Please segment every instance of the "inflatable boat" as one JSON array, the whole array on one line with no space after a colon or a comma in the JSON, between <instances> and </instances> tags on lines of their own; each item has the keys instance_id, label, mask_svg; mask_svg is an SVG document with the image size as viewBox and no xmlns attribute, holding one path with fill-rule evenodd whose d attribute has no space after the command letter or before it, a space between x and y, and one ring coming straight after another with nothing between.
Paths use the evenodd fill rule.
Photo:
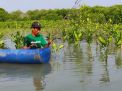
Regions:
<instances>
[{"instance_id":1,"label":"inflatable boat","mask_svg":"<svg viewBox=\"0 0 122 91\"><path fill-rule=\"evenodd\" d=\"M36 64L45 63L49 63L50 58L51 54L51 52L50 48L45 48L43 49L0 49L0 62L5 63L14 63L29 64Z\"/></svg>"}]
</instances>

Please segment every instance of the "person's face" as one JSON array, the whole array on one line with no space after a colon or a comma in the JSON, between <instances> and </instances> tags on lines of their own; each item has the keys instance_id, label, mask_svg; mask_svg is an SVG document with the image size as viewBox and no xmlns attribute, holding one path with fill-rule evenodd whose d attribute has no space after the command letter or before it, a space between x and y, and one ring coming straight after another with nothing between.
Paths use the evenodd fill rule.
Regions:
<instances>
[{"instance_id":1,"label":"person's face","mask_svg":"<svg viewBox=\"0 0 122 91\"><path fill-rule=\"evenodd\" d=\"M37 36L40 32L41 29L39 28L32 28L32 34L35 36Z\"/></svg>"}]
</instances>

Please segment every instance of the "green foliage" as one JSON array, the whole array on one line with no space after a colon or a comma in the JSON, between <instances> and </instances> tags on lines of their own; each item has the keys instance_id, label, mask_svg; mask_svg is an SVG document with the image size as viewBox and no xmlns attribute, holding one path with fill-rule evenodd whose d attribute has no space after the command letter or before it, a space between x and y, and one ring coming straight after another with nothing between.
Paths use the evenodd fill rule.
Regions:
<instances>
[{"instance_id":1,"label":"green foliage","mask_svg":"<svg viewBox=\"0 0 122 91\"><path fill-rule=\"evenodd\" d=\"M6 21L7 20L9 16L8 15L8 11L7 13L4 9L0 8L0 21Z\"/></svg>"},{"instance_id":2,"label":"green foliage","mask_svg":"<svg viewBox=\"0 0 122 91\"><path fill-rule=\"evenodd\" d=\"M24 44L24 41L23 43L24 39L23 34L21 32L17 31L17 32L11 35L11 37L13 41L14 43L15 41L16 47L17 49L22 48Z\"/></svg>"},{"instance_id":3,"label":"green foliage","mask_svg":"<svg viewBox=\"0 0 122 91\"><path fill-rule=\"evenodd\" d=\"M73 9L75 8L69 9L51 9L47 10L43 9L39 10L38 9L34 10L30 10L26 12L19 11L19 10L12 12L9 13L4 10L5 9L0 8L0 21L11 21L15 20L16 21L33 20L61 20L65 19L65 20L69 19L78 20L79 18L85 21L87 21L87 17L88 18L93 22L98 23L105 23L109 22L109 19L111 19L114 24L117 24L122 23L122 5L116 5L108 7L96 6L92 7L88 6L81 6L80 9Z\"/></svg>"},{"instance_id":4,"label":"green foliage","mask_svg":"<svg viewBox=\"0 0 122 91\"><path fill-rule=\"evenodd\" d=\"M33 21L34 20L39 20L42 24L43 28L42 31L46 31L49 34L48 37L53 40L53 38L60 38L64 40L62 41L68 41L68 43L73 43L77 46L78 46L80 41L85 40L86 40L89 45L91 44L94 39L99 43L101 47L108 47L113 43L116 47L120 47L122 43L121 30L122 28L117 28L121 26L122 20L122 5L114 5L116 6L106 7L97 6L93 7L85 6L80 7L80 9L68 9L42 10L37 10L27 11L26 13L20 12L22 11L17 11L10 13L9 14L9 18L8 22L0 22L0 28L5 28L14 29L12 28L19 29L27 28L29 29L31 24ZM13 39L17 44L17 48L20 48L22 45L21 41L23 40L23 36L21 36L21 33L17 33L13 35ZM14 22L10 22L11 20L15 20ZM26 21L20 21L22 20L28 20ZM55 43L54 45L54 50L55 48ZM18 18L13 18L16 17Z\"/></svg>"},{"instance_id":5,"label":"green foliage","mask_svg":"<svg viewBox=\"0 0 122 91\"><path fill-rule=\"evenodd\" d=\"M0 34L0 48L4 48L4 43L2 39L3 38L3 34L1 32Z\"/></svg>"},{"instance_id":6,"label":"green foliage","mask_svg":"<svg viewBox=\"0 0 122 91\"><path fill-rule=\"evenodd\" d=\"M10 18L13 22L13 20L17 21L22 20L25 15L24 13L19 10L15 11L10 13Z\"/></svg>"},{"instance_id":7,"label":"green foliage","mask_svg":"<svg viewBox=\"0 0 122 91\"><path fill-rule=\"evenodd\" d=\"M115 46L117 47L121 47L122 43L122 32L120 31L119 30L119 26L117 25L116 24L112 32L112 35L114 39Z\"/></svg>"}]
</instances>

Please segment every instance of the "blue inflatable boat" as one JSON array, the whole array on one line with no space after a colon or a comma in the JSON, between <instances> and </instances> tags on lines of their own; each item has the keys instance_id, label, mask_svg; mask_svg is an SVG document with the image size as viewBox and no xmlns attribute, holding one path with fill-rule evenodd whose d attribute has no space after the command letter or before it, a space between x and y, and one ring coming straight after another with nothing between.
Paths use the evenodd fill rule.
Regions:
<instances>
[{"instance_id":1,"label":"blue inflatable boat","mask_svg":"<svg viewBox=\"0 0 122 91\"><path fill-rule=\"evenodd\" d=\"M51 54L50 48L46 48L42 49L0 49L0 62L7 63L15 63L30 64L36 64L45 63L49 63L50 58Z\"/></svg>"}]
</instances>

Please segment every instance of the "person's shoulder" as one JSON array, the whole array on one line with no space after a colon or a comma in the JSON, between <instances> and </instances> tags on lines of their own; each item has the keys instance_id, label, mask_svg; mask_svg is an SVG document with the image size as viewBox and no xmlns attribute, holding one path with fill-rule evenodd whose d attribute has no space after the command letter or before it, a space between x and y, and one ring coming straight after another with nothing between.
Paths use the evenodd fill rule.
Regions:
<instances>
[{"instance_id":1,"label":"person's shoulder","mask_svg":"<svg viewBox=\"0 0 122 91\"><path fill-rule=\"evenodd\" d=\"M31 34L29 34L24 37L29 37L33 35Z\"/></svg>"},{"instance_id":2,"label":"person's shoulder","mask_svg":"<svg viewBox=\"0 0 122 91\"><path fill-rule=\"evenodd\" d=\"M44 34L39 34L39 37L46 40L46 36L42 35Z\"/></svg>"},{"instance_id":3,"label":"person's shoulder","mask_svg":"<svg viewBox=\"0 0 122 91\"><path fill-rule=\"evenodd\" d=\"M32 36L32 34L29 34L24 37L26 38L31 38Z\"/></svg>"},{"instance_id":4,"label":"person's shoulder","mask_svg":"<svg viewBox=\"0 0 122 91\"><path fill-rule=\"evenodd\" d=\"M43 35L41 34L38 35L39 37L43 37Z\"/></svg>"}]
</instances>

